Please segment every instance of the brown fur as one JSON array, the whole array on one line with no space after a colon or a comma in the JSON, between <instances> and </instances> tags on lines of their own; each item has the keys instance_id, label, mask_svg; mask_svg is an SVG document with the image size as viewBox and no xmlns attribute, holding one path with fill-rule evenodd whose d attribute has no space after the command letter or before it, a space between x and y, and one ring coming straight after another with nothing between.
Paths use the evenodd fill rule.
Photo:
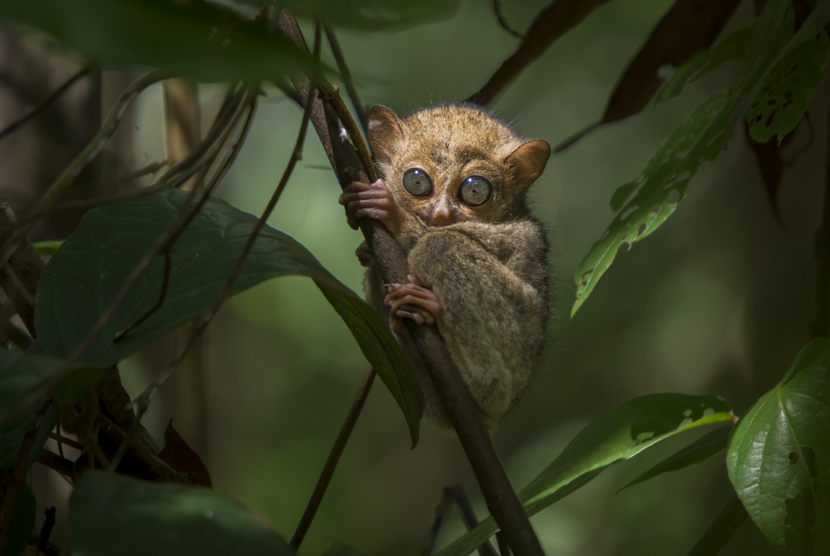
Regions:
<instances>
[{"instance_id":1,"label":"brown fur","mask_svg":"<svg viewBox=\"0 0 830 556\"><path fill-rule=\"evenodd\" d=\"M530 216L525 197L526 188L541 174L551 150L545 141L525 142L502 122L481 108L455 103L422 110L400 119L384 107L375 107L370 114L369 139L387 188L409 217L403 219L397 239L408 258L411 270L436 293L444 314L439 330L489 429L493 430L524 390L537 367L544 347L549 307L547 245L544 228ZM404 348L426 397L426 415L443 428L451 428L445 409L413 346L404 338ZM459 186L469 176L482 176L492 184L492 196L478 208L465 205L459 198ZM405 172L415 167L426 172L432 180L433 190L429 196L415 197L404 189L402 179ZM383 305L383 285L374 264L366 274L366 298L380 311Z\"/></svg>"}]
</instances>

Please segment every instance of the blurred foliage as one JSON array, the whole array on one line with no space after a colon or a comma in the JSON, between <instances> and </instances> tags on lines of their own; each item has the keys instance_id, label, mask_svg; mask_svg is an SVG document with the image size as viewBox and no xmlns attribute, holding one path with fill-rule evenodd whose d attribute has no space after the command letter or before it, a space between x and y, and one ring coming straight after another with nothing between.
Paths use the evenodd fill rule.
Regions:
<instances>
[{"instance_id":1,"label":"blurred foliage","mask_svg":"<svg viewBox=\"0 0 830 556\"><path fill-rule=\"evenodd\" d=\"M606 126L552 159L545 175L531 190L535 214L551 226L559 297L552 322L548 365L494 439L516 487L528 485L592 420L635 396L670 390L723 395L739 415L778 380L794 355L810 337L808 325L815 313L813 243L823 185L824 152L812 147L785 176L778 206L784 228L771 216L749 149L736 138L712 168L699 168L709 145L742 117L766 71L817 34L825 22L827 1L795 36L759 25L748 49L753 57L745 68L721 65L735 57L735 50L712 56L703 70L697 57L678 71L685 94L613 126ZM216 319L204 352L208 374L209 452L203 455L218 491L244 500L284 534L296 525L366 364L351 336L308 280L286 278L264 283L235 297ZM458 442L425 425L420 445L413 452L394 418L395 400L378 388L369 401L301 553L323 554L335 538L368 554L412 554L422 542L443 486L458 482L477 492ZM0 16L43 28L83 54L107 61L159 65L208 81L289 74L307 62L290 49L268 42L268 55L242 60L248 46L265 48L262 30L213 18L222 11L202 4L198 12L177 3L79 0L57 8L22 2L0 3ZM617 489L689 444L668 437L628 466L588 471L564 490L582 489L533 518L545 550L558 555L684 553L698 539L731 491L723 461L719 457L615 496ZM428 21L406 3L388 3L399 11L359 13L340 38L365 103L382 103L401 113L428 104L467 98L516 47L516 40L499 26L487 1L460 2L456 18L373 36L358 32L370 21ZM598 117L623 69L672 3L668 0L619 0L603 6L541 56L502 97L495 112L524 135L557 143ZM694 147L703 146L690 160L696 187L678 192L685 205L647 243L601 268L608 276L572 322L566 319L573 298L572 271L608 225L607 198L624 203L617 186L639 171L700 102L735 82L733 93ZM318 142L309 140L303 161L271 219L271 224L296 239L349 288L359 291L361 270L352 254L361 237L348 229L337 201L339 190ZM271 99L263 103L246 146L218 195L254 214L265 204L292 148L299 110L270 88ZM132 168L164 157L160 86L139 99L134 149L127 157ZM174 356L178 346L173 335L159 339L120 365L126 386L134 397ZM171 416L186 439L195 427L183 394L171 385L160 392L144 421L158 439ZM758 528L747 523L722 554L774 553ZM524 30L547 2L539 0L504 7L512 26ZM722 36L753 24L752 3L742 2ZM91 7L112 15L99 37L78 13ZM787 22L788 2L770 0L766 23ZM176 32L155 33L154 9L168 10ZM215 87L201 86L204 114L216 113L218 95ZM110 487L91 476L73 505ZM825 112L829 95L803 95L803 108ZM229 36L233 46L215 67L206 63ZM5 438L19 438L21 429L4 424L3 461L8 461ZM456 522L439 538L443 546L462 535ZM160 512L143 522L154 528L168 518ZM796 129L795 144L802 149L812 141ZM143 489L125 483L125 493L144 498ZM657 205L659 213L671 204L661 189ZM444 12L425 2L438 18L451 15L454 3ZM202 44L215 26L220 41ZM319 2L320 10L339 10L335 2ZM816 542L828 543L825 527ZM482 518L481 500L473 503Z\"/></svg>"}]
</instances>

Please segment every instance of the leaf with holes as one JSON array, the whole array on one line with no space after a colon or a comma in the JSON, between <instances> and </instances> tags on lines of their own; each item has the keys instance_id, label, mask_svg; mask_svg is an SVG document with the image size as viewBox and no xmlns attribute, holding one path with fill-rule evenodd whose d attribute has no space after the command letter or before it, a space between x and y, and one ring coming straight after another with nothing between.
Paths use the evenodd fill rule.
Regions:
<instances>
[{"instance_id":1,"label":"leaf with holes","mask_svg":"<svg viewBox=\"0 0 830 556\"><path fill-rule=\"evenodd\" d=\"M722 399L712 396L699 396L669 393L642 396L628 401L589 424L540 475L518 494L529 516L535 514L588 483L609 465L629 459L665 439L700 426L733 420L730 408ZM439 552L437 556L463 556L471 553L499 529L491 516L446 548Z\"/></svg>"},{"instance_id":2,"label":"leaf with holes","mask_svg":"<svg viewBox=\"0 0 830 556\"><path fill-rule=\"evenodd\" d=\"M79 225L47 264L38 287L35 315L39 344L45 354L64 358L84 339L121 290L123 283L153 246L185 201L189 193L171 189L147 197L96 208L85 214ZM103 368L116 363L156 339L185 324L208 310L225 286L228 277L258 219L234 208L220 199L210 198L173 246L168 287L161 307L124 336L116 340L117 333L128 328L156 305L163 282L165 264L163 255L154 261L83 357L84 362ZM378 315L361 299L326 270L308 250L287 235L267 226L261 232L229 293L234 295L271 278L290 275L300 275L312 278L346 324L366 357L397 401L406 418L413 444L417 442L423 399L416 381L391 333Z\"/></svg>"},{"instance_id":3,"label":"leaf with holes","mask_svg":"<svg viewBox=\"0 0 830 556\"><path fill-rule=\"evenodd\" d=\"M677 70L662 87L655 98L655 103L664 103L679 95L687 85L699 79L721 67L744 60L747 54L754 30L750 28L739 31L707 50L698 52L687 62L681 66Z\"/></svg>"},{"instance_id":4,"label":"leaf with holes","mask_svg":"<svg viewBox=\"0 0 830 556\"><path fill-rule=\"evenodd\" d=\"M634 181L619 187L612 197L611 208L618 211L632 194L636 193L611 223L605 233L579 265L576 274L578 288L576 301L572 310L572 317L591 292L600 278L612 263L619 248L624 245L631 245L649 235L671 215L682 200L689 181L704 161L713 161L719 153L726 128L723 118L718 118L727 101L727 93L718 93L702 103L668 138L665 143L652 157L641 175ZM673 193L676 199L671 200Z\"/></svg>"},{"instance_id":5,"label":"leaf with holes","mask_svg":"<svg viewBox=\"0 0 830 556\"><path fill-rule=\"evenodd\" d=\"M668 472L681 470L691 465L704 461L725 448L732 429L732 425L720 427L711 432L657 464L620 489L623 490Z\"/></svg>"},{"instance_id":6,"label":"leaf with holes","mask_svg":"<svg viewBox=\"0 0 830 556\"><path fill-rule=\"evenodd\" d=\"M257 555L290 556L294 554L282 537L261 517L231 498L207 488L171 484L153 483L103 471L88 470L82 476L71 495L69 505L69 541L74 553L92 556L108 556L115 553L124 556L169 556L187 554L206 556Z\"/></svg>"},{"instance_id":7,"label":"leaf with holes","mask_svg":"<svg viewBox=\"0 0 830 556\"><path fill-rule=\"evenodd\" d=\"M758 142L765 143L777 134L779 144L786 134L793 130L806 111L808 101L815 93L823 81L822 69L830 58L830 44L826 34L823 30L812 40L804 42L781 58L766 77L761 88L746 113L747 120L751 137Z\"/></svg>"},{"instance_id":8,"label":"leaf with holes","mask_svg":"<svg viewBox=\"0 0 830 556\"><path fill-rule=\"evenodd\" d=\"M819 483L826 488L830 487L830 339L820 338L808 344L798 355L783 380L772 390L763 396L738 423L730 440L727 455L728 474L732 483L748 512L759 528L776 547L785 548L786 516L786 500L795 498L804 489L811 489L815 495ZM818 523L825 522L819 513ZM816 502L816 512L822 507Z\"/></svg>"}]
</instances>

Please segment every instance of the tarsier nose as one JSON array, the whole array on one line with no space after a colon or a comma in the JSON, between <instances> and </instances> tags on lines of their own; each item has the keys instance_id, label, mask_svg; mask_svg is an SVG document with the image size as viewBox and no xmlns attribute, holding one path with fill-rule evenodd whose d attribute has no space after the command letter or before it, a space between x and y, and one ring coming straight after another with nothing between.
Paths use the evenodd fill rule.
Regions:
<instances>
[{"instance_id":1,"label":"tarsier nose","mask_svg":"<svg viewBox=\"0 0 830 556\"><path fill-rule=\"evenodd\" d=\"M437 226L447 225L453 223L454 218L452 208L449 202L445 199L439 199L432 209L431 219L432 221L432 225Z\"/></svg>"}]
</instances>

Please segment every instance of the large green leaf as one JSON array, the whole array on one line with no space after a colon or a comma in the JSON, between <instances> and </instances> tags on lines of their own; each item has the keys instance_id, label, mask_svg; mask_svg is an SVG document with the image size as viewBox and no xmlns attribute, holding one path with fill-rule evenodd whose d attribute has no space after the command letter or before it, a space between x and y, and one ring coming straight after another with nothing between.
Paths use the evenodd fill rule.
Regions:
<instances>
[{"instance_id":1,"label":"large green leaf","mask_svg":"<svg viewBox=\"0 0 830 556\"><path fill-rule=\"evenodd\" d=\"M520 492L519 496L529 515L533 515L574 491L594 478L606 467L617 462L629 459L666 438L702 425L733 420L728 406L722 399L711 396L698 396L668 393L648 395L632 399L589 424L542 473ZM493 517L488 517L474 529L440 552L437 556L464 556L472 552L498 529Z\"/></svg>"},{"instance_id":2,"label":"large green leaf","mask_svg":"<svg viewBox=\"0 0 830 556\"><path fill-rule=\"evenodd\" d=\"M63 0L59 2L44 0L3 0L0 4L0 20L14 21L40 28L88 58L116 64L139 64L167 70L175 75L185 75L201 81L227 81L244 80L255 82L265 79L274 79L314 67L314 63L284 36L268 32L265 26L240 21L234 14L202 2L177 2L169 0Z\"/></svg>"},{"instance_id":3,"label":"large green leaf","mask_svg":"<svg viewBox=\"0 0 830 556\"><path fill-rule=\"evenodd\" d=\"M680 67L676 71L661 88L655 98L655 103L663 103L679 95L688 84L699 79L717 69L726 65L744 60L754 33L752 28L739 31L709 49L698 52L687 62Z\"/></svg>"},{"instance_id":4,"label":"large green leaf","mask_svg":"<svg viewBox=\"0 0 830 556\"><path fill-rule=\"evenodd\" d=\"M822 338L811 342L800 352L783 380L772 390L763 396L739 422L729 442L727 464L730 479L749 514L761 530L773 544L780 548L785 547L786 515L786 500L795 498L803 489L811 489L814 495L819 482L826 488L830 486L830 340ZM818 523L826 522L819 518Z\"/></svg>"},{"instance_id":5,"label":"large green leaf","mask_svg":"<svg viewBox=\"0 0 830 556\"><path fill-rule=\"evenodd\" d=\"M712 431L659 463L636 478L621 489L622 490L651 479L665 473L682 469L705 460L726 448L732 426L722 426Z\"/></svg>"},{"instance_id":6,"label":"large green leaf","mask_svg":"<svg viewBox=\"0 0 830 556\"><path fill-rule=\"evenodd\" d=\"M792 36L793 16L789 0L769 0L755 26L748 50L750 56L727 94L719 93L711 97L695 110L669 137L666 142L649 161L644 171L637 179L618 188L611 198L612 210L621 210L598 241L592 247L577 269L575 278L577 286L576 300L572 310L572 317L586 300L601 277L611 265L619 248L625 245L631 246L655 231L673 213L684 198L686 186L704 161L713 161L719 154L726 140L759 91L766 76L778 61L804 43L812 40L830 20L830 0L820 0L799 31Z\"/></svg>"},{"instance_id":7,"label":"large green leaf","mask_svg":"<svg viewBox=\"0 0 830 556\"><path fill-rule=\"evenodd\" d=\"M36 520L36 500L28 484L24 481L20 486L17 500L12 515L8 524L8 534L5 544L2 548L2 556L20 556L26 548L33 533Z\"/></svg>"},{"instance_id":8,"label":"large green leaf","mask_svg":"<svg viewBox=\"0 0 830 556\"><path fill-rule=\"evenodd\" d=\"M826 33L822 30L814 38L799 45L780 59L766 77L761 88L746 114L750 135L758 142L765 143L777 134L779 144L785 135L794 129L806 111L808 102L816 92L823 81L824 76L822 70L830 58L830 45Z\"/></svg>"},{"instance_id":9,"label":"large green leaf","mask_svg":"<svg viewBox=\"0 0 830 556\"><path fill-rule=\"evenodd\" d=\"M332 25L358 29L362 31L395 30L451 17L457 12L460 0L291 0L284 2L275 2L279 5L286 5L296 17L313 19L320 18ZM262 0L233 0L239 3L258 7L265 3L275 3Z\"/></svg>"},{"instance_id":10,"label":"large green leaf","mask_svg":"<svg viewBox=\"0 0 830 556\"><path fill-rule=\"evenodd\" d=\"M287 544L265 520L233 499L207 488L170 484L153 483L99 471L89 470L83 474L71 496L69 506L69 535L73 553L91 556L169 556L191 554L206 556L294 555Z\"/></svg>"},{"instance_id":11,"label":"large green leaf","mask_svg":"<svg viewBox=\"0 0 830 556\"><path fill-rule=\"evenodd\" d=\"M24 351L0 349L0 415L17 406L25 396L31 392L36 386L59 369L62 364L60 359L46 355L36 354Z\"/></svg>"},{"instance_id":12,"label":"large green leaf","mask_svg":"<svg viewBox=\"0 0 830 556\"><path fill-rule=\"evenodd\" d=\"M39 343L44 353L64 358L87 334L118 292L127 277L150 249L189 194L174 188L143 198L98 208L87 213L77 228L47 264L38 287L35 317ZM210 198L173 247L169 285L162 307L124 337L115 342L116 334L144 315L158 300L164 272L163 256L154 262L83 357L83 361L103 368L116 363L151 341L168 333L209 309L223 288L258 218L232 207L220 199ZM423 398L396 342L383 322L368 305L327 271L304 247L285 234L265 226L229 293L233 295L271 278L289 275L300 275L312 278L349 327L363 352L402 408L415 444L423 405Z\"/></svg>"}]
</instances>

